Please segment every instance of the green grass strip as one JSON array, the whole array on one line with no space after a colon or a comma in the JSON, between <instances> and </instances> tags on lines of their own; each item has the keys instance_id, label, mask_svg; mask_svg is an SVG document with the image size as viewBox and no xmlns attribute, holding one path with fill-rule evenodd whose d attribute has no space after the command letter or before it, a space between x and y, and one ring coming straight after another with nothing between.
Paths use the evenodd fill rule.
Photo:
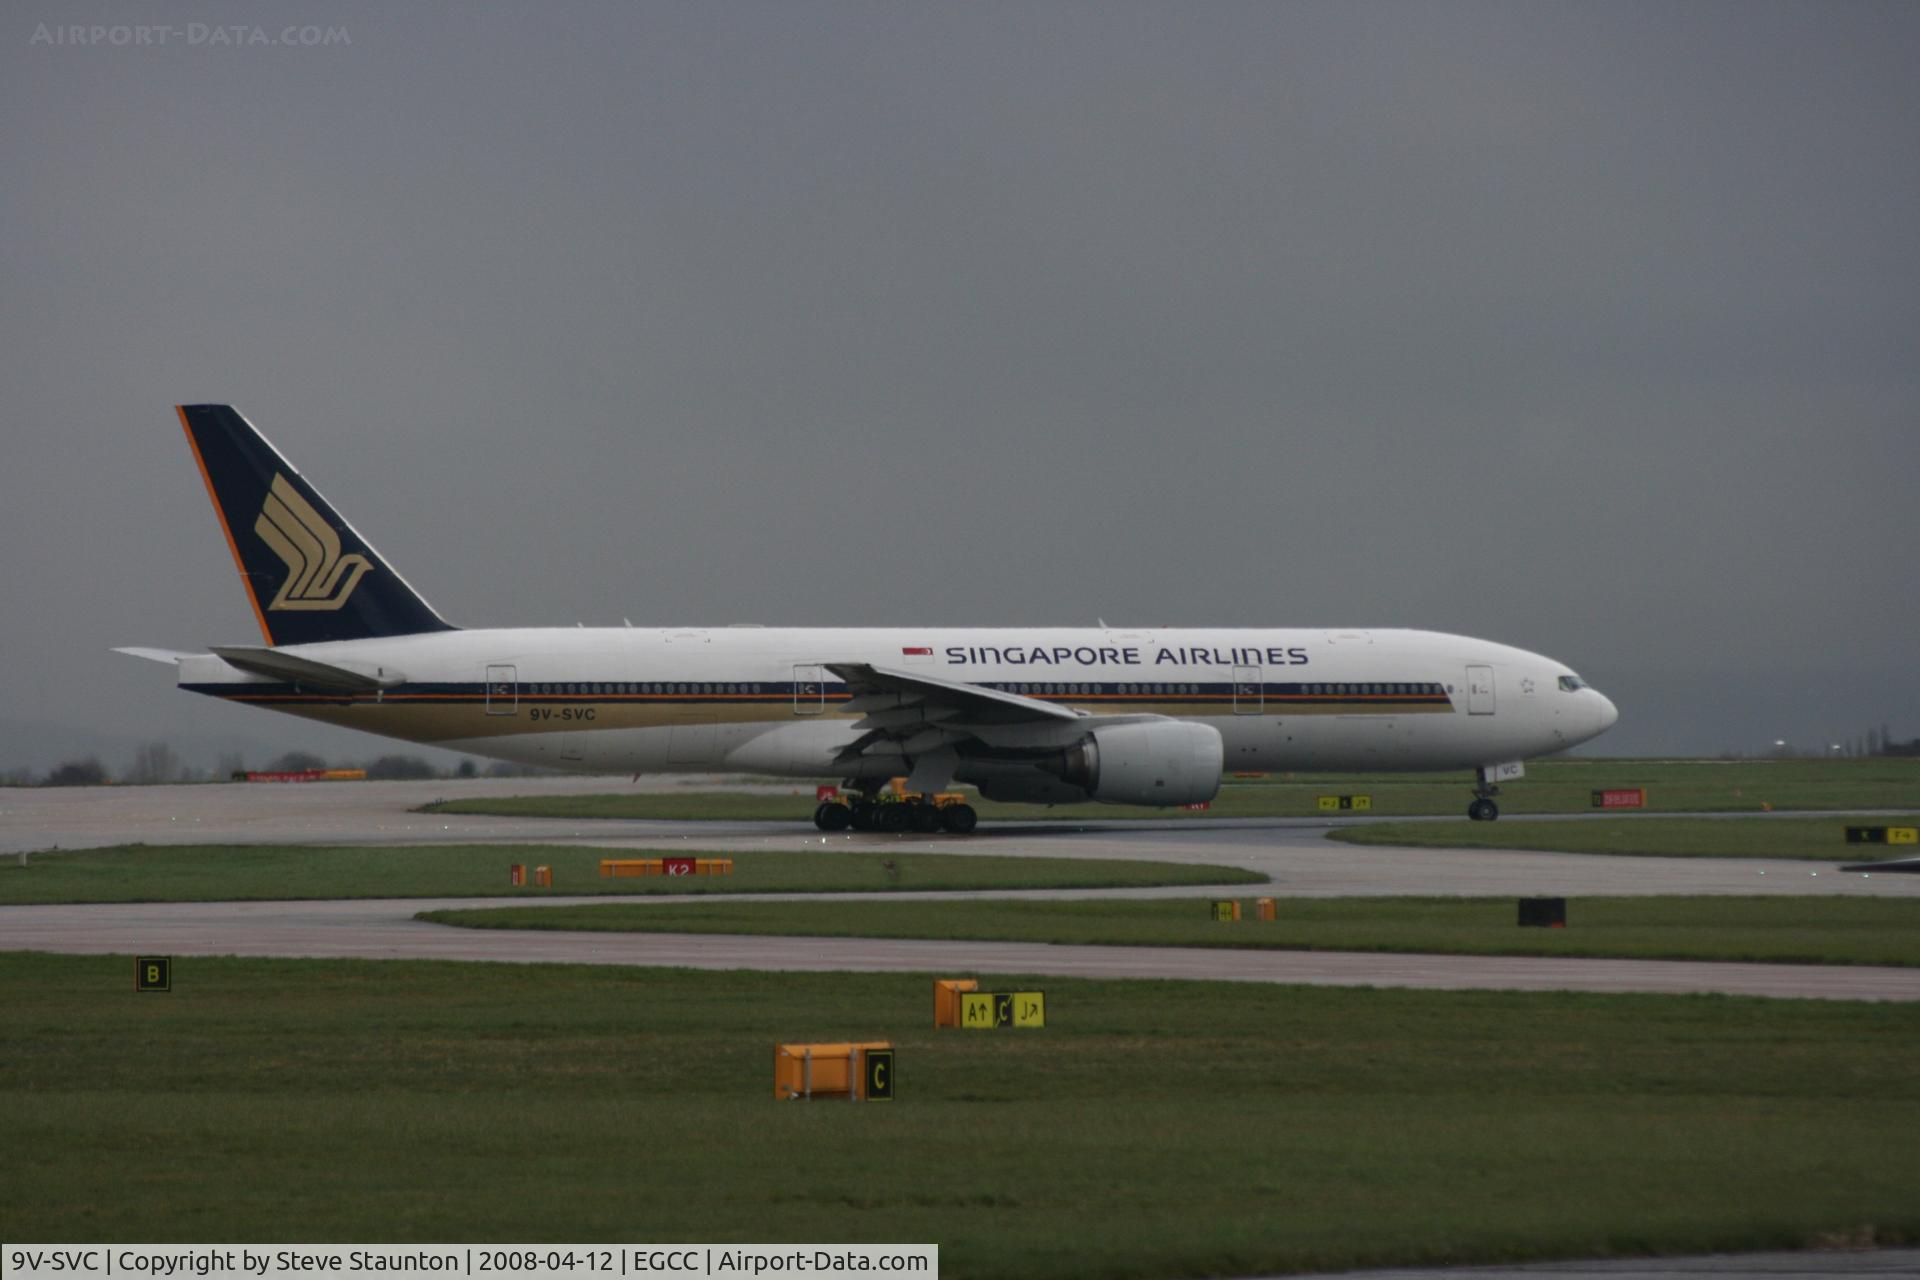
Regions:
<instances>
[{"instance_id":1,"label":"green grass strip","mask_svg":"<svg viewBox=\"0 0 1920 1280\"><path fill-rule=\"evenodd\" d=\"M0 903L202 901L479 896L523 899L582 894L630 895L1077 888L1264 883L1263 877L1239 868L1144 861L866 852L748 852L725 854L672 850L672 856L732 857L735 873L725 877L601 878L600 859L660 856L660 851L527 845L344 846L133 846L31 854L24 868L13 858L0 860ZM529 885L535 865L552 868L553 888L511 887L508 867L517 863L526 866Z\"/></svg>"},{"instance_id":2,"label":"green grass strip","mask_svg":"<svg viewBox=\"0 0 1920 1280\"><path fill-rule=\"evenodd\" d=\"M1684 818L1638 817L1600 818L1581 822L1502 820L1491 823L1381 823L1342 827L1330 832L1329 838L1349 844L1441 848L1490 848L1615 855L1795 859L1847 864L1919 856L1920 848L1898 845L1846 843L1847 826L1915 825L1914 821L1882 816L1859 815L1824 818Z\"/></svg>"},{"instance_id":3,"label":"green grass strip","mask_svg":"<svg viewBox=\"0 0 1920 1280\"><path fill-rule=\"evenodd\" d=\"M1591 813L1593 790L1644 788L1650 812L1701 812L1920 807L1920 759L1700 761L1569 759L1530 762L1526 779L1505 786L1499 803L1508 814ZM1093 804L1052 807L975 801L983 819L998 821L1083 821L1149 817L1188 820L1228 817L1314 817L1322 795L1366 794L1373 813L1392 816L1464 815L1473 783L1470 771L1389 775L1281 774L1258 780L1228 780L1207 812ZM797 788L789 795L719 791L511 797L447 801L424 807L426 812L512 816L678 820L809 820L814 806L812 790Z\"/></svg>"},{"instance_id":4,"label":"green grass strip","mask_svg":"<svg viewBox=\"0 0 1920 1280\"><path fill-rule=\"evenodd\" d=\"M422 918L441 923L482 928L948 939L1074 944L1680 959L1920 966L1920 898L1617 897L1571 900L1568 929L1519 928L1516 899L1404 898L1280 899L1275 922L1258 922L1248 898L1240 922L1214 922L1207 899L986 902L753 902L488 909L423 913Z\"/></svg>"},{"instance_id":5,"label":"green grass strip","mask_svg":"<svg viewBox=\"0 0 1920 1280\"><path fill-rule=\"evenodd\" d=\"M928 976L693 972L593 967L179 958L171 995L134 995L130 958L0 955L8 1015L0 1023L0 1133L7 1135L0 1236L101 1241L460 1240L938 1241L948 1279L1116 1280L1914 1241L1919 1238L1920 1018L1900 1005L1717 998L1320 989L1231 984L998 979L1048 992L1044 1031L932 1031ZM898 1049L898 1099L890 1104L779 1103L770 1090L776 1041L888 1038Z\"/></svg>"}]
</instances>

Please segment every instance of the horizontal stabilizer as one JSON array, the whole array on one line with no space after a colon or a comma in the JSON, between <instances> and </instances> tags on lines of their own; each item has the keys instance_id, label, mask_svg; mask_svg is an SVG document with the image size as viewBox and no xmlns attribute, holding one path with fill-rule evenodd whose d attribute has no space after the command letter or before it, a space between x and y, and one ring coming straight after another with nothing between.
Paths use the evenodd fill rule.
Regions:
<instances>
[{"instance_id":1,"label":"horizontal stabilizer","mask_svg":"<svg viewBox=\"0 0 1920 1280\"><path fill-rule=\"evenodd\" d=\"M374 674L356 671L270 648L235 646L213 646L212 651L230 665L248 673L320 689L359 693L372 692L401 683L404 677L384 667Z\"/></svg>"},{"instance_id":2,"label":"horizontal stabilizer","mask_svg":"<svg viewBox=\"0 0 1920 1280\"><path fill-rule=\"evenodd\" d=\"M183 659L201 655L190 651L181 651L144 647L118 647L112 651L159 663L177 663Z\"/></svg>"}]
</instances>

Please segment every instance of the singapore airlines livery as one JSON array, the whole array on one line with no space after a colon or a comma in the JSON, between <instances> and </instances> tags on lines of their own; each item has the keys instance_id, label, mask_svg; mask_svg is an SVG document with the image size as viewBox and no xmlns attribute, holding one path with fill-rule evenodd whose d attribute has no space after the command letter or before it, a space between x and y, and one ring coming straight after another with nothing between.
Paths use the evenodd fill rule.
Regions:
<instances>
[{"instance_id":1,"label":"singapore airlines livery","mask_svg":"<svg viewBox=\"0 0 1920 1280\"><path fill-rule=\"evenodd\" d=\"M175 664L182 689L478 756L586 772L735 772L840 781L856 798L815 809L820 827L971 831L977 816L966 803L874 803L890 778L906 775L908 796L931 796L958 781L989 798L1055 804L1095 801L1177 807L1211 800L1225 771L1477 769L1470 817L1497 818L1498 783L1521 775L1523 760L1588 741L1616 722L1615 706L1563 664L1521 649L1457 635L1407 630L1080 628L457 628L444 621L237 411L222 404L177 409L265 640L194 653L132 648L120 651Z\"/></svg>"}]
</instances>

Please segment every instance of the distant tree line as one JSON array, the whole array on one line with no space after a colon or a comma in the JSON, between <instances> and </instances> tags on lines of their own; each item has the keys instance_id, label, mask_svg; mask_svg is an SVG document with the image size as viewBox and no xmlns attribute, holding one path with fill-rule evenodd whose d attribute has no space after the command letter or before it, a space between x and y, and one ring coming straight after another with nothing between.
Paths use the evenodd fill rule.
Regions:
<instances>
[{"instance_id":1,"label":"distant tree line","mask_svg":"<svg viewBox=\"0 0 1920 1280\"><path fill-rule=\"evenodd\" d=\"M1841 738L1822 738L1794 741L1776 740L1770 750L1760 753L1741 751L1722 752L1721 759L1744 759L1756 754L1777 758L1809 759L1911 757L1920 756L1920 738L1904 741L1894 739L1888 726L1884 725Z\"/></svg>"},{"instance_id":2,"label":"distant tree line","mask_svg":"<svg viewBox=\"0 0 1920 1280\"><path fill-rule=\"evenodd\" d=\"M501 762L483 765L466 758L447 771L418 756L388 753L366 763L334 764L311 752L293 749L264 762L249 764L238 752L223 753L213 771L186 765L172 745L159 740L140 746L126 766L117 773L110 771L95 754L64 761L41 776L29 767L15 767L0 774L0 786L44 786L157 785L227 780L250 771L292 773L331 768L362 768L369 780L424 780L451 778L534 776L551 771Z\"/></svg>"}]
</instances>

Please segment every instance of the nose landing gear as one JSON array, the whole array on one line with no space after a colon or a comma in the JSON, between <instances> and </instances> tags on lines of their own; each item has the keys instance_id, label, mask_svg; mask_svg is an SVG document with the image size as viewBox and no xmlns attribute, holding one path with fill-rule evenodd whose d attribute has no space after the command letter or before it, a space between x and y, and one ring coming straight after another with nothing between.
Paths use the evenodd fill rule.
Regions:
<instances>
[{"instance_id":1,"label":"nose landing gear","mask_svg":"<svg viewBox=\"0 0 1920 1280\"><path fill-rule=\"evenodd\" d=\"M1481 767L1477 770L1477 784L1474 790L1475 798L1468 807L1467 816L1473 821L1494 821L1499 817L1499 806L1493 798L1500 794L1500 787L1492 779L1496 772L1505 766Z\"/></svg>"}]
</instances>

